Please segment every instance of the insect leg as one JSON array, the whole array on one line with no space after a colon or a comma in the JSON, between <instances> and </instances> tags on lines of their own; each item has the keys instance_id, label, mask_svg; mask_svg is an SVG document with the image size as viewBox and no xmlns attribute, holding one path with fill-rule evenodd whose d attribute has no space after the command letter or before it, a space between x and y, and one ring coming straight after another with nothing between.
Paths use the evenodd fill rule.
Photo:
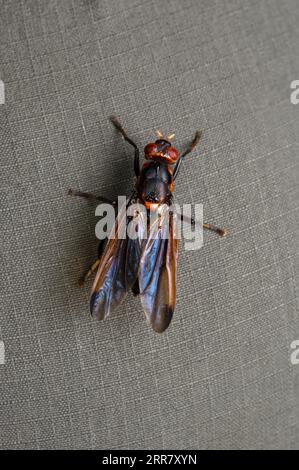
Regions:
<instances>
[{"instance_id":1,"label":"insect leg","mask_svg":"<svg viewBox=\"0 0 299 470\"><path fill-rule=\"evenodd\" d=\"M91 266L86 273L82 276L80 278L78 282L81 287L84 283L92 274L98 267L100 263L100 259L97 259Z\"/></svg>"},{"instance_id":2,"label":"insect leg","mask_svg":"<svg viewBox=\"0 0 299 470\"><path fill-rule=\"evenodd\" d=\"M137 146L131 139L127 134L125 130L116 116L111 116L111 121L119 132L121 133L124 139L134 147L135 156L134 157L134 171L136 176L139 176L140 172L139 154L139 150Z\"/></svg>"},{"instance_id":3,"label":"insect leg","mask_svg":"<svg viewBox=\"0 0 299 470\"><path fill-rule=\"evenodd\" d=\"M188 154L197 146L202 135L202 133L201 131L197 131L194 137L194 138L187 148L181 155L176 163L174 167L173 176L174 180L177 177L179 170L181 164L185 156Z\"/></svg>"},{"instance_id":4,"label":"insect leg","mask_svg":"<svg viewBox=\"0 0 299 470\"><path fill-rule=\"evenodd\" d=\"M216 233L222 237L225 237L227 234L227 229L225 228L220 228L211 224L207 223L203 223L203 227L204 229L212 231Z\"/></svg>"},{"instance_id":5,"label":"insect leg","mask_svg":"<svg viewBox=\"0 0 299 470\"><path fill-rule=\"evenodd\" d=\"M222 237L225 237L227 234L227 229L223 228L220 228L214 225L207 223L203 223L203 227L204 229L212 231L216 233ZM181 220L188 223L191 223L192 226L194 226L196 222L194 218L190 218L185 216L181 214Z\"/></svg>"},{"instance_id":6,"label":"insect leg","mask_svg":"<svg viewBox=\"0 0 299 470\"><path fill-rule=\"evenodd\" d=\"M100 263L102 254L103 254L105 246L107 240L106 238L102 240L101 240L98 246L98 258L91 266L84 275L80 277L79 281L78 281L80 286L82 286L84 283L92 274L98 267Z\"/></svg>"},{"instance_id":7,"label":"insect leg","mask_svg":"<svg viewBox=\"0 0 299 470\"><path fill-rule=\"evenodd\" d=\"M91 193L88 193L75 190L69 188L68 195L82 197L86 199L90 199L95 200L102 202L111 204L115 205L117 201L113 201L105 197L101 196L97 196Z\"/></svg>"}]
</instances>

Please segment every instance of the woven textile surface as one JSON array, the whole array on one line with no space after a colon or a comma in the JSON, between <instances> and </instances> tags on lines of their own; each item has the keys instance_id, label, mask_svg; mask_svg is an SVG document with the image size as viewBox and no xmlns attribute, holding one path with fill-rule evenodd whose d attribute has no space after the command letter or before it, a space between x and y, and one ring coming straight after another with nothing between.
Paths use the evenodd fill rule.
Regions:
<instances>
[{"instance_id":1,"label":"woven textile surface","mask_svg":"<svg viewBox=\"0 0 299 470\"><path fill-rule=\"evenodd\" d=\"M0 339L5 350L5 363L0 365L0 448L66 449L236 449L299 448L299 365L291 364L291 343L299 338L298 282L299 278L299 176L298 157L299 107L290 102L291 82L299 78L299 5L297 0L183 0L1 0L0 5L0 77L5 87L5 103L0 105L1 210L1 245ZM156 127L165 133L176 132L175 145L182 150L198 129L204 130L201 145L185 159L176 184L176 198L179 203L203 203L204 220L228 228L230 234L225 240L206 232L202 249L193 252L180 248L177 305L172 325L163 335L155 334L147 325L138 299L130 295L105 323L90 319L88 302L90 283L80 290L76 280L95 258L97 243L95 235L95 204L66 195L70 187L114 198L119 194L129 194L133 184L133 153L108 120L112 112L118 116L140 148L153 139Z\"/></svg>"}]
</instances>

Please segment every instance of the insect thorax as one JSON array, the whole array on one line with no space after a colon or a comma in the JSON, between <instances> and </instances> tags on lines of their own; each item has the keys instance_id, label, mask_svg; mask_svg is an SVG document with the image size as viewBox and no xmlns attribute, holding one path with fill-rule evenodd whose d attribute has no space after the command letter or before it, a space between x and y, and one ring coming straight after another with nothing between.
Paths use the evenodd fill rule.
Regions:
<instances>
[{"instance_id":1,"label":"insect thorax","mask_svg":"<svg viewBox=\"0 0 299 470\"><path fill-rule=\"evenodd\" d=\"M152 203L161 203L165 201L169 196L171 192L171 188L173 180L171 170L169 166L162 162L158 162L152 161L146 163L143 165L138 183L138 191L139 197L145 201Z\"/></svg>"}]
</instances>

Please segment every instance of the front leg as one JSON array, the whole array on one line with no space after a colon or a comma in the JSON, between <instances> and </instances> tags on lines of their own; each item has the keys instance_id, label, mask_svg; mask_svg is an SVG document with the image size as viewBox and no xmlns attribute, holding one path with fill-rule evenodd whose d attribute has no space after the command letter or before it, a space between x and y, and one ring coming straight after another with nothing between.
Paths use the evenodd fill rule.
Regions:
<instances>
[{"instance_id":1,"label":"front leg","mask_svg":"<svg viewBox=\"0 0 299 470\"><path fill-rule=\"evenodd\" d=\"M193 140L189 145L186 150L182 153L175 165L174 168L173 172L173 176L174 180L175 180L178 174L180 167L181 164L185 156L191 152L198 144L202 135L202 133L201 131L197 131Z\"/></svg>"},{"instance_id":2,"label":"front leg","mask_svg":"<svg viewBox=\"0 0 299 470\"><path fill-rule=\"evenodd\" d=\"M119 132L121 133L125 140L133 146L134 148L135 155L134 156L134 170L136 177L138 177L140 173L140 172L139 150L136 144L132 141L130 137L128 137L127 133L116 116L111 116L111 121Z\"/></svg>"}]
</instances>

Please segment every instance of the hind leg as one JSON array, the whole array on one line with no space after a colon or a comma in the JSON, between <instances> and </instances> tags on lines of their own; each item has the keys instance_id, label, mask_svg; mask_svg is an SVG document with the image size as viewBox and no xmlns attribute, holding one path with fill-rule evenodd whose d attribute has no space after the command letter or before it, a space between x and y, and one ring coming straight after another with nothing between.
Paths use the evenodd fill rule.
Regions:
<instances>
[{"instance_id":1,"label":"hind leg","mask_svg":"<svg viewBox=\"0 0 299 470\"><path fill-rule=\"evenodd\" d=\"M97 270L99 265L100 265L102 254L103 254L107 239L102 239L104 240L101 240L98 246L98 257L96 261L92 264L85 274L80 277L78 282L80 286L83 286L84 282Z\"/></svg>"},{"instance_id":2,"label":"hind leg","mask_svg":"<svg viewBox=\"0 0 299 470\"><path fill-rule=\"evenodd\" d=\"M207 223L203 223L203 229L211 231L216 233L222 237L225 237L227 234L227 229L218 227L212 224ZM187 223L189 223L193 226L194 226L196 222L194 218L187 217L181 214L181 220Z\"/></svg>"},{"instance_id":3,"label":"hind leg","mask_svg":"<svg viewBox=\"0 0 299 470\"><path fill-rule=\"evenodd\" d=\"M78 282L80 286L83 286L84 283L92 274L98 267L100 263L100 259L97 259L91 266L85 274L79 278Z\"/></svg>"}]
</instances>

